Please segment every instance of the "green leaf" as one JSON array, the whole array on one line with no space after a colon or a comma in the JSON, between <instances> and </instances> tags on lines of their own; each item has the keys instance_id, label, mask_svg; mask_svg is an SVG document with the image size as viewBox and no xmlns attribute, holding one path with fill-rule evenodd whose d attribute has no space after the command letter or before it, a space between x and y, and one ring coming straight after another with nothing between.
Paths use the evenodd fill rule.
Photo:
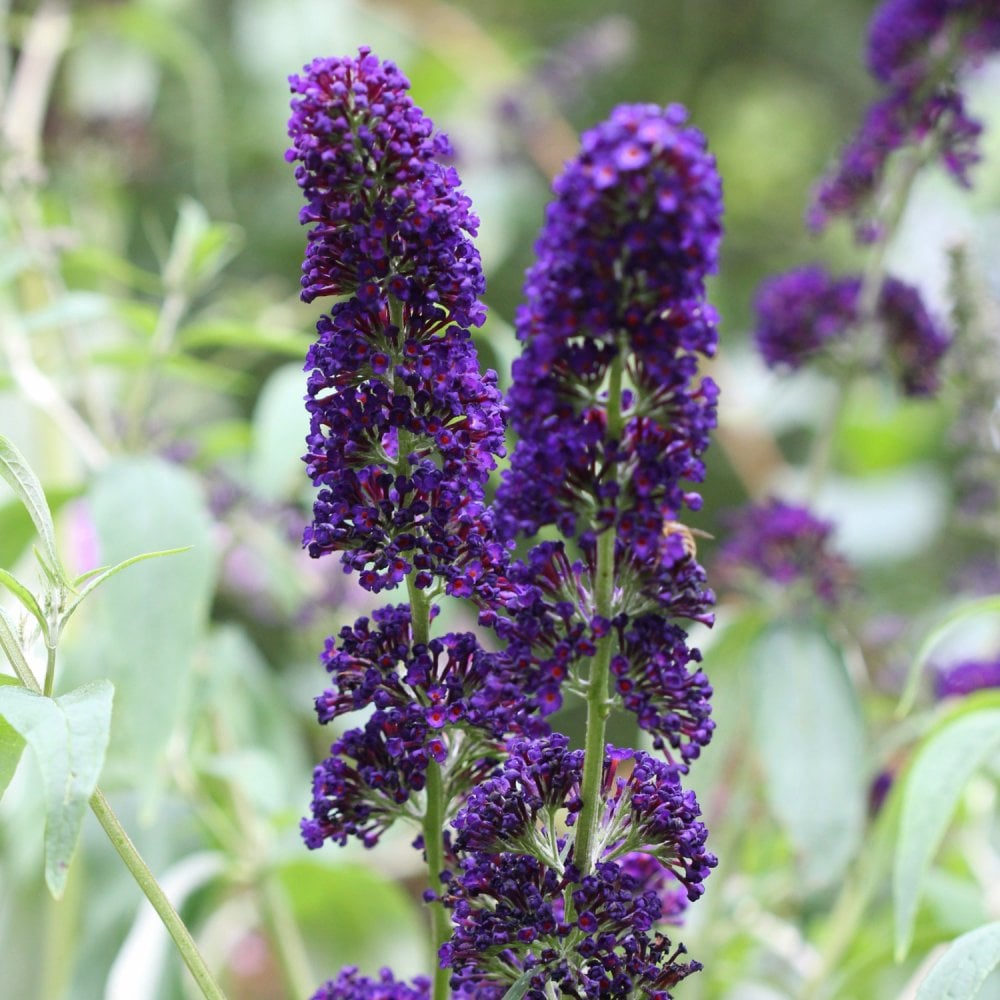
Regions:
<instances>
[{"instance_id":1,"label":"green leaf","mask_svg":"<svg viewBox=\"0 0 1000 1000\"><path fill-rule=\"evenodd\" d=\"M39 765L46 800L45 865L46 882L53 897L59 899L64 890L70 862L76 846L86 806L95 789L104 761L110 728L113 688L107 680L100 679L52 700L20 687L0 686L0 712L31 748Z\"/></svg>"},{"instance_id":2,"label":"green leaf","mask_svg":"<svg viewBox=\"0 0 1000 1000\"><path fill-rule=\"evenodd\" d=\"M44 635L48 637L48 623L35 597L27 587L19 581L8 571L0 568L0 585L4 586L14 594L22 604L37 621Z\"/></svg>"},{"instance_id":3,"label":"green leaf","mask_svg":"<svg viewBox=\"0 0 1000 1000\"><path fill-rule=\"evenodd\" d=\"M910 712L916 699L922 675L931 654L937 645L952 628L970 618L987 614L1000 615L1000 594L987 597L966 602L951 611L930 631L921 644L910 666L906 683L896 711L896 717L901 718Z\"/></svg>"},{"instance_id":4,"label":"green leaf","mask_svg":"<svg viewBox=\"0 0 1000 1000\"><path fill-rule=\"evenodd\" d=\"M111 567L103 567L92 570L78 577L74 584L79 585L86 582L86 586L79 593L77 597L67 608L64 612L61 621L61 627L66 623L79 606L81 602L99 586L125 569L140 562L150 559L183 553L189 550L190 546L144 553L131 557Z\"/></svg>"},{"instance_id":5,"label":"green leaf","mask_svg":"<svg viewBox=\"0 0 1000 1000\"><path fill-rule=\"evenodd\" d=\"M100 293L81 291L69 291L44 307L23 317L23 324L26 331L61 328L66 326L87 323L106 317L111 311L110 299Z\"/></svg>"},{"instance_id":6,"label":"green leaf","mask_svg":"<svg viewBox=\"0 0 1000 1000\"><path fill-rule=\"evenodd\" d=\"M755 677L754 740L760 757L769 805L786 832L800 860L806 889L826 887L841 875L858 848L862 837L866 802L864 754L865 735L856 694L846 672L841 651L821 633L804 626L785 624L768 629L753 646L751 658Z\"/></svg>"},{"instance_id":7,"label":"green leaf","mask_svg":"<svg viewBox=\"0 0 1000 1000\"><path fill-rule=\"evenodd\" d=\"M0 717L0 797L1 799L16 770L26 742L20 735L4 718ZM19 682L14 678L4 675L0 675L0 690L3 686L10 685L19 686Z\"/></svg>"},{"instance_id":8,"label":"green leaf","mask_svg":"<svg viewBox=\"0 0 1000 1000\"><path fill-rule=\"evenodd\" d=\"M895 916L895 953L897 961L905 959L911 945L917 908L929 866L942 842L963 790L973 773L1000 749L1000 708L989 707L960 713L929 737L913 761L905 777L898 841L894 860L893 889Z\"/></svg>"},{"instance_id":9,"label":"green leaf","mask_svg":"<svg viewBox=\"0 0 1000 1000\"><path fill-rule=\"evenodd\" d=\"M109 575L78 614L86 615L86 642L75 641L82 631L71 632L74 641L60 651L65 665L79 676L107 676L115 683L117 709L111 740L108 780L138 784L144 806L149 807L160 781L158 761L179 719L183 694L207 625L217 563L212 520L196 477L177 465L155 457L120 458L104 468L95 479L87 498L102 560L115 568L135 560L128 572ZM182 559L137 559L134 553L191 547Z\"/></svg>"},{"instance_id":10,"label":"green leaf","mask_svg":"<svg viewBox=\"0 0 1000 1000\"><path fill-rule=\"evenodd\" d=\"M57 552L53 519L42 487L37 477L22 455L6 437L0 435L0 472L27 511L41 540L44 554L49 565L58 571L62 580L68 584Z\"/></svg>"},{"instance_id":11,"label":"green leaf","mask_svg":"<svg viewBox=\"0 0 1000 1000\"><path fill-rule=\"evenodd\" d=\"M268 379L261 390L252 418L253 434L253 447L250 458L250 480L255 491L267 499L283 499L298 495L301 489L301 460L307 427L303 401L305 383L301 363L284 366L276 370Z\"/></svg>"},{"instance_id":12,"label":"green leaf","mask_svg":"<svg viewBox=\"0 0 1000 1000\"><path fill-rule=\"evenodd\" d=\"M994 922L971 931L954 940L945 953L935 964L919 986L915 1000L974 1000L991 972L1000 965L1000 922Z\"/></svg>"},{"instance_id":13,"label":"green leaf","mask_svg":"<svg viewBox=\"0 0 1000 1000\"><path fill-rule=\"evenodd\" d=\"M255 327L244 322L229 320L210 320L187 324L179 333L178 341L185 350L234 347L244 350L257 349L292 358L304 359L310 343L309 338L294 331ZM300 381L305 381L300 362L298 369Z\"/></svg>"},{"instance_id":14,"label":"green leaf","mask_svg":"<svg viewBox=\"0 0 1000 1000\"><path fill-rule=\"evenodd\" d=\"M243 235L241 228L231 224L212 222L203 206L192 198L182 198L179 206L178 219L172 239L170 253L163 271L164 284L170 289L184 288L194 293L209 284L242 247Z\"/></svg>"}]
</instances>

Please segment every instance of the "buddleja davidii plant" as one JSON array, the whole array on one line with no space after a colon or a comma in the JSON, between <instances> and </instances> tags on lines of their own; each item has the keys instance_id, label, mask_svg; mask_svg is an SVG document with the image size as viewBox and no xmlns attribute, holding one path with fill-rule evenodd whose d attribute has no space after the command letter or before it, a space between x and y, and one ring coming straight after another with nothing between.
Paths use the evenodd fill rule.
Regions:
<instances>
[{"instance_id":1,"label":"buddleja davidii plant","mask_svg":"<svg viewBox=\"0 0 1000 1000\"><path fill-rule=\"evenodd\" d=\"M320 490L305 540L314 556L335 550L373 593L406 582L410 604L384 608L330 639L323 657L336 685L316 700L320 721L373 706L366 725L343 734L314 775L313 816L302 825L309 846L356 836L369 846L400 816L418 826L430 874L435 976L402 985L386 969L376 983L348 968L316 996L446 996L448 985L459 995L662 995L693 968L652 924L698 894L712 864L694 797L680 787L680 775L710 736L709 686L672 615L708 620L711 597L676 516L699 501L679 484L702 477L700 457L716 415L712 382L693 383L697 355L715 348L714 316L704 300L703 276L714 267L719 234L720 183L700 133L684 128L681 108L628 107L584 139L584 153L559 181L519 326L526 348L513 398L521 441L496 514L482 505L484 481L502 450L503 410L492 373L479 376L466 327L482 321L482 273L470 238L476 227L453 170L438 163L449 147L405 93L408 85L396 68L362 49L357 59L317 60L293 79L292 160L307 198L301 221L311 224L302 296L347 295L318 324L320 339L309 356L310 472ZM489 654L468 634L430 638L431 599L443 593L473 599L507 647ZM604 746L610 678L668 760ZM543 721L561 702L564 681L588 699L587 751L572 751ZM507 559L513 536L554 522L581 545L585 558L571 563L562 543L543 543L521 564ZM449 932L436 888L440 873L455 927Z\"/></svg>"},{"instance_id":2,"label":"buddleja davidii plant","mask_svg":"<svg viewBox=\"0 0 1000 1000\"><path fill-rule=\"evenodd\" d=\"M34 551L42 585L37 593L6 569L0 569L0 582L20 603L24 612L16 619L0 607L0 646L16 677L0 676L0 794L5 790L17 769L25 745L34 752L41 777L45 799L45 877L49 890L56 900L62 896L88 803L117 852L160 917L206 998L224 998L189 932L130 839L97 785L104 762L110 732L113 688L107 678L89 682L67 693L56 694L57 650L63 631L80 604L104 582L139 561L186 551L177 549L140 554L112 566L96 568L75 577L69 575L59 554L52 516L39 480L15 446L0 435L0 474L29 514L40 542ZM38 644L44 650L45 666L36 672L31 663Z\"/></svg>"}]
</instances>

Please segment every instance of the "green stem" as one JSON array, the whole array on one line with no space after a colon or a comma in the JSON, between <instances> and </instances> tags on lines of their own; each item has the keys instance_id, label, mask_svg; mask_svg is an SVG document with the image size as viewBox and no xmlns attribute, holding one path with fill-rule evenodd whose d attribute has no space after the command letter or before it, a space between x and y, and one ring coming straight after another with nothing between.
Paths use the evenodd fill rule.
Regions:
<instances>
[{"instance_id":1,"label":"green stem","mask_svg":"<svg viewBox=\"0 0 1000 1000\"><path fill-rule=\"evenodd\" d=\"M191 934L130 839L100 789L96 789L90 800L91 808L117 852L162 921L206 1000L226 1000L225 995L210 972Z\"/></svg>"},{"instance_id":2,"label":"green stem","mask_svg":"<svg viewBox=\"0 0 1000 1000\"><path fill-rule=\"evenodd\" d=\"M610 632L600 640L591 668L587 690L587 714L584 764L581 785L582 808L577 821L574 848L574 862L584 875L592 871L594 847L601 801L600 795L604 763L606 723L609 712L609 670L615 635ZM611 618L615 572L616 523L611 523L598 538L595 573L594 605L595 613L607 619ZM621 409L622 359L620 349L610 369L607 409L607 438L615 442L620 438L622 425Z\"/></svg>"},{"instance_id":3,"label":"green stem","mask_svg":"<svg viewBox=\"0 0 1000 1000\"><path fill-rule=\"evenodd\" d=\"M46 697L51 697L53 692L54 686L55 669L56 651L55 647L47 646L47 656L46 671L43 692Z\"/></svg>"},{"instance_id":4,"label":"green stem","mask_svg":"<svg viewBox=\"0 0 1000 1000\"><path fill-rule=\"evenodd\" d=\"M259 891L261 911L272 949L277 958L285 988L290 997L306 997L315 987L312 977L308 955L297 924L291 911L286 893L277 876L268 872L260 881Z\"/></svg>"},{"instance_id":5,"label":"green stem","mask_svg":"<svg viewBox=\"0 0 1000 1000\"><path fill-rule=\"evenodd\" d=\"M436 761L430 760L427 767L425 793L426 803L422 826L429 885L436 894L440 888L439 877L444 868L443 828L445 816L445 802L444 783L441 767ZM449 971L441 968L438 956L439 949L450 938L450 922L442 902L437 899L429 904L431 925L430 944L431 951L430 958L433 983L432 1000L447 1000ZM411 631L413 644L428 644L430 628L430 601L426 592L417 588L411 576L406 579L411 612Z\"/></svg>"}]
</instances>

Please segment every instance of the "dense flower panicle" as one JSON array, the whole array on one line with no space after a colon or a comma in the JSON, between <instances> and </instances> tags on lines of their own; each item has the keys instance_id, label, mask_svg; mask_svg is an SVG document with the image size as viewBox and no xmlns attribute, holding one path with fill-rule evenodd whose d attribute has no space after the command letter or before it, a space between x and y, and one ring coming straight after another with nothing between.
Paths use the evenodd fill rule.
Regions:
<instances>
[{"instance_id":1,"label":"dense flower panicle","mask_svg":"<svg viewBox=\"0 0 1000 1000\"><path fill-rule=\"evenodd\" d=\"M661 556L643 564L635 554L619 545L619 571L612 619L602 617L594 612L593 552L588 566L583 560L569 561L562 543L544 542L532 548L524 561L511 562L497 592L502 595L503 609L489 608L479 619L493 628L506 645L506 659L527 678L538 677L538 700L558 702L560 689L568 680L580 683L601 639L613 630L617 633L618 651L611 663L613 687L627 710L635 713L640 726L652 734L654 745L682 765L696 757L711 738L714 725L710 720L712 688L700 667L701 653L686 646L687 633L667 620L666 615L712 621L706 610L715 596L704 588L704 572L686 549L679 533L661 536Z\"/></svg>"},{"instance_id":2,"label":"dense flower panicle","mask_svg":"<svg viewBox=\"0 0 1000 1000\"><path fill-rule=\"evenodd\" d=\"M655 1000L670 1000L670 988L701 967L697 962L679 962L684 946L675 947L656 925L662 918L662 902L655 891L646 889L617 862L598 863L593 874L582 877L571 863L559 871L526 854L471 852L463 858L460 871L449 880L445 903L452 911L453 937L441 950L442 963L452 968L451 985L456 995L485 1000L499 1000L523 973L536 969L525 995L530 1000L546 1000L553 984L560 995L587 998L622 998L645 994ZM572 899L575 916L568 919L563 901L566 892ZM556 845L565 848L565 837Z\"/></svg>"},{"instance_id":3,"label":"dense flower panicle","mask_svg":"<svg viewBox=\"0 0 1000 1000\"><path fill-rule=\"evenodd\" d=\"M559 733L540 740L514 739L508 741L508 756L495 775L472 790L454 819L456 851L494 853L513 851L534 854L558 870L572 862L572 848L565 854L553 853L559 825L572 826L582 805L580 793L584 753L568 749L568 740ZM704 881L717 861L706 849L707 832L694 794L681 788L680 769L641 752L608 747L605 754L602 804L599 808L596 862L611 861L641 849L670 870L692 901L702 895Z\"/></svg>"},{"instance_id":4,"label":"dense flower panicle","mask_svg":"<svg viewBox=\"0 0 1000 1000\"><path fill-rule=\"evenodd\" d=\"M440 162L452 152L449 142L408 96L409 82L392 62L381 62L365 47L356 58L318 58L304 68L304 75L289 78L294 97L288 131L293 143L285 158L298 164L296 178L308 202L300 212L300 222L312 225L303 272L303 297L307 302L321 295L356 295L365 304L391 291L417 317L439 323L444 319L463 327L481 324L486 312L478 299L485 286L478 252L471 241L479 225L454 169ZM407 327L421 328L420 321Z\"/></svg>"},{"instance_id":5,"label":"dense flower panicle","mask_svg":"<svg viewBox=\"0 0 1000 1000\"><path fill-rule=\"evenodd\" d=\"M294 78L289 157L307 200L300 218L313 226L308 238L303 297L348 296L318 322L318 340L308 354L308 471L319 492L305 542L313 556L341 550L345 568L357 571L362 585L372 591L395 587L415 567L421 588L440 575L451 585L480 538L493 533L483 500L485 483L504 447L504 408L493 371L481 376L468 327L482 323L484 279L478 254L471 241L478 225L454 169L440 162L451 148L406 93L409 85L398 69L361 48L357 58L317 59Z\"/></svg>"},{"instance_id":6,"label":"dense flower panicle","mask_svg":"<svg viewBox=\"0 0 1000 1000\"><path fill-rule=\"evenodd\" d=\"M544 735L549 730L543 719L559 702L550 697L551 681L503 653L484 651L472 633L448 634L423 644L412 642L409 606L385 607L341 630L336 639L329 638L322 658L336 685L316 698L317 717L324 724L353 711L375 708L362 727L346 731L330 748L330 756L314 769L311 817L302 822L303 839L313 849L329 839L342 844L352 835L371 847L400 816L411 815L410 797L424 788L429 762L446 763L456 783L480 778L493 768L498 747L509 734Z\"/></svg>"},{"instance_id":7,"label":"dense flower panicle","mask_svg":"<svg viewBox=\"0 0 1000 1000\"><path fill-rule=\"evenodd\" d=\"M577 516L584 515L585 524L607 523L615 506L658 521L654 534L685 505L697 504L697 498L681 489L681 481L699 481L704 473L700 458L714 424L717 390L710 380L696 381L697 355L712 355L716 345L716 315L704 299L704 277L715 270L721 229L721 184L701 132L685 126L686 113L680 106L628 105L583 136L581 152L558 179L536 250L538 259L525 278L525 303L518 312L517 332L525 347L515 366L510 399L512 423L520 438L498 497L503 530L510 535L554 522L567 535L577 534ZM620 351L633 387L621 396L625 430L621 441L610 440L606 427L604 382ZM627 462L630 475L618 477L609 471Z\"/></svg>"},{"instance_id":8,"label":"dense flower panicle","mask_svg":"<svg viewBox=\"0 0 1000 1000\"><path fill-rule=\"evenodd\" d=\"M430 993L430 980L422 976L417 976L410 982L398 982L389 968L382 969L377 980L360 975L357 967L350 966L342 970L336 979L327 981L313 996L310 1000L428 1000Z\"/></svg>"},{"instance_id":9,"label":"dense flower panicle","mask_svg":"<svg viewBox=\"0 0 1000 1000\"><path fill-rule=\"evenodd\" d=\"M652 856L643 852L635 852L622 856L619 860L622 872L634 879L640 892L653 891L658 896L662 908L660 921L680 925L690 902L687 891L671 871Z\"/></svg>"},{"instance_id":10,"label":"dense flower panicle","mask_svg":"<svg viewBox=\"0 0 1000 1000\"><path fill-rule=\"evenodd\" d=\"M883 349L876 357L864 357L864 345L847 343L867 317L861 315L862 280L856 276L835 279L819 266L807 266L764 280L758 292L755 305L757 314L756 343L769 367L797 369L810 359L819 358L836 370L838 365L850 367L862 363L869 367L885 362L906 396L931 396L939 387L939 366L952 341L946 331L932 318L916 288L890 276L883 281L874 304L874 316L883 337Z\"/></svg>"},{"instance_id":11,"label":"dense flower panicle","mask_svg":"<svg viewBox=\"0 0 1000 1000\"><path fill-rule=\"evenodd\" d=\"M783 588L802 586L826 604L836 605L853 579L853 572L846 560L830 547L834 524L819 519L805 507L772 498L761 504L751 504L731 514L728 520L730 529L725 542L720 548L712 571L726 585L758 593L760 578L774 582Z\"/></svg>"},{"instance_id":12,"label":"dense flower panicle","mask_svg":"<svg viewBox=\"0 0 1000 1000\"><path fill-rule=\"evenodd\" d=\"M978 659L962 661L948 666L938 668L934 677L934 693L939 698L969 694L975 691L990 688L1000 688L1000 657L992 659Z\"/></svg>"},{"instance_id":13,"label":"dense flower panicle","mask_svg":"<svg viewBox=\"0 0 1000 1000\"><path fill-rule=\"evenodd\" d=\"M861 283L855 276L835 280L822 266L810 265L768 278L760 285L755 298L757 321L755 336L756 344L768 366L797 369L818 352L830 341L841 337L857 321L857 301Z\"/></svg>"},{"instance_id":14,"label":"dense flower panicle","mask_svg":"<svg viewBox=\"0 0 1000 1000\"><path fill-rule=\"evenodd\" d=\"M889 157L899 149L926 144L961 185L969 185L969 170L980 158L977 142L983 126L968 115L955 79L965 68L977 66L986 56L1000 50L1000 17L994 0L884 0L871 21L867 58L873 75L885 88L885 94L871 107L859 131L842 153L838 166L819 184L807 219L814 229L821 229L831 216L844 215L854 218L860 239L878 239L882 234L876 222L874 200L886 174Z\"/></svg>"}]
</instances>

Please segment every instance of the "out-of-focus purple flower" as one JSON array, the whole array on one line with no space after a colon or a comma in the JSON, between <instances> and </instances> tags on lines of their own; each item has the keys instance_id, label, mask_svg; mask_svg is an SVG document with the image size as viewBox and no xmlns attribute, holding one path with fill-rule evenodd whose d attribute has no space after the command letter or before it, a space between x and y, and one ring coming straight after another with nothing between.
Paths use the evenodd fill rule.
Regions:
<instances>
[{"instance_id":1,"label":"out-of-focus purple flower","mask_svg":"<svg viewBox=\"0 0 1000 1000\"><path fill-rule=\"evenodd\" d=\"M430 994L430 980L422 976L417 976L410 982L398 982L389 968L383 968L380 972L378 979L361 976L357 967L352 966L342 970L336 979L327 981L313 996L310 1000L427 1000Z\"/></svg>"},{"instance_id":2,"label":"out-of-focus purple flower","mask_svg":"<svg viewBox=\"0 0 1000 1000\"><path fill-rule=\"evenodd\" d=\"M972 660L963 661L946 667L938 668L934 676L934 689L936 697L941 698L964 695L987 688L1000 687L1000 657L992 659Z\"/></svg>"},{"instance_id":3,"label":"out-of-focus purple flower","mask_svg":"<svg viewBox=\"0 0 1000 1000\"><path fill-rule=\"evenodd\" d=\"M860 280L855 276L835 280L822 266L810 265L764 280L758 290L755 300L757 319L755 337L758 348L768 366L796 369L822 349L830 340L841 338L857 318L857 302Z\"/></svg>"},{"instance_id":4,"label":"out-of-focus purple flower","mask_svg":"<svg viewBox=\"0 0 1000 1000\"><path fill-rule=\"evenodd\" d=\"M835 279L819 266L811 265L764 280L756 296L757 325L754 337L768 367L796 369L812 358L822 359L835 370L840 365L853 370L860 362L869 368L884 361L906 396L932 396L939 387L939 366L952 340L943 328L932 318L916 288L889 275L879 290L871 317L860 316L861 279L856 276ZM877 322L883 337L883 351L875 357L866 354L863 345L849 346L850 335L867 319Z\"/></svg>"},{"instance_id":5,"label":"out-of-focus purple flower","mask_svg":"<svg viewBox=\"0 0 1000 1000\"><path fill-rule=\"evenodd\" d=\"M361 49L357 58L317 59L290 82L294 93L289 161L298 161L296 177L308 200L300 219L310 225L302 296L348 295L318 322L318 340L308 355L308 472L319 491L305 541L312 556L341 550L345 568L358 571L361 584L372 591L395 587L415 568L417 587L427 587L436 574L452 583L479 540L493 533L483 504L484 484L504 448L504 411L494 372L481 375L468 327L481 324L486 311L478 299L485 287L479 256L471 241L478 225L454 169L440 161L451 152L449 144L406 93L410 84L395 66Z\"/></svg>"},{"instance_id":6,"label":"out-of-focus purple flower","mask_svg":"<svg viewBox=\"0 0 1000 1000\"><path fill-rule=\"evenodd\" d=\"M917 289L889 276L883 284L878 301L878 314L883 326L888 358L895 369L904 393L909 396L922 396L933 395L939 387L939 365L951 342L951 338L929 313Z\"/></svg>"},{"instance_id":7,"label":"out-of-focus purple flower","mask_svg":"<svg viewBox=\"0 0 1000 1000\"><path fill-rule=\"evenodd\" d=\"M804 588L828 605L836 604L853 578L853 572L844 558L831 547L832 523L818 519L807 508L772 498L763 503L750 505L732 513L728 519L729 532L717 555L713 569L725 585L758 593L761 578L787 588Z\"/></svg>"},{"instance_id":8,"label":"out-of-focus purple flower","mask_svg":"<svg viewBox=\"0 0 1000 1000\"><path fill-rule=\"evenodd\" d=\"M652 891L656 893L662 905L661 921L677 925L681 925L683 916L689 904L687 891L670 870L650 855L642 852L636 852L622 857L620 863L623 872L635 879L641 892Z\"/></svg>"},{"instance_id":9,"label":"out-of-focus purple flower","mask_svg":"<svg viewBox=\"0 0 1000 1000\"><path fill-rule=\"evenodd\" d=\"M635 538L620 534L624 542L652 543L666 521L700 500L680 485L703 478L702 455L715 422L716 388L710 380L696 380L697 356L715 352L717 316L704 299L704 276L715 270L721 229L721 184L701 132L685 126L686 112L679 106L630 105L618 108L608 120L583 135L581 152L554 183L555 199L549 206L515 326L525 349L515 365L510 399L512 423L520 438L497 498L504 529L509 535L555 522L565 535L578 534L577 519L603 527L609 525L615 509L631 513ZM606 429L603 386L611 364L621 353L633 388L612 402L623 411L623 433L614 441Z\"/></svg>"},{"instance_id":10,"label":"out-of-focus purple flower","mask_svg":"<svg viewBox=\"0 0 1000 1000\"><path fill-rule=\"evenodd\" d=\"M923 147L926 153L937 156L960 184L969 185L969 170L980 159L977 144L982 125L968 116L956 79L965 68L978 65L988 54L1000 50L1000 18L993 0L885 0L872 18L867 56L872 74L887 90L870 109L859 131L842 153L839 164L818 186L807 218L812 229L822 229L831 216L844 215L854 219L860 240L879 238L875 203L891 154L905 147Z\"/></svg>"}]
</instances>

